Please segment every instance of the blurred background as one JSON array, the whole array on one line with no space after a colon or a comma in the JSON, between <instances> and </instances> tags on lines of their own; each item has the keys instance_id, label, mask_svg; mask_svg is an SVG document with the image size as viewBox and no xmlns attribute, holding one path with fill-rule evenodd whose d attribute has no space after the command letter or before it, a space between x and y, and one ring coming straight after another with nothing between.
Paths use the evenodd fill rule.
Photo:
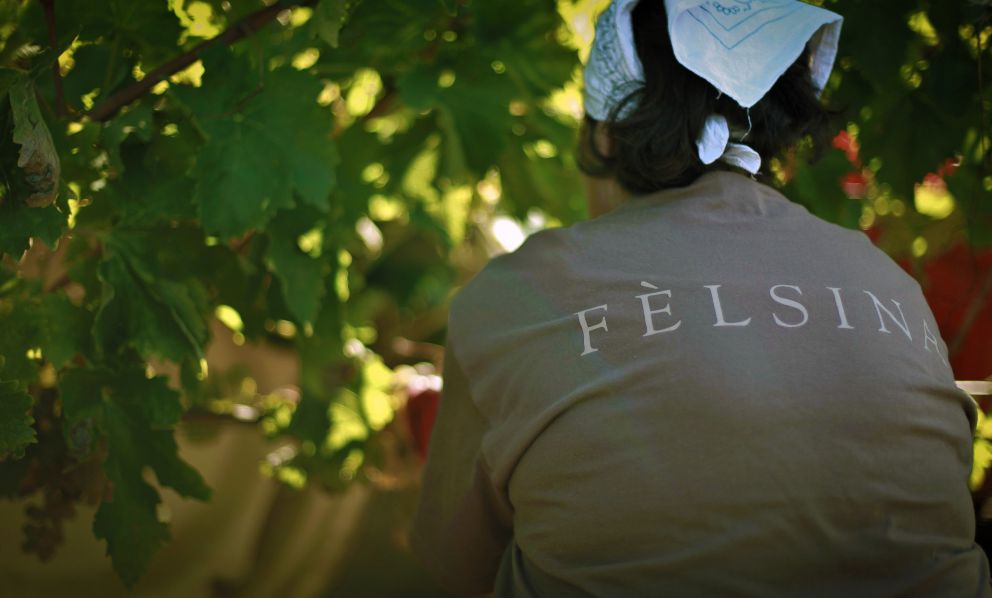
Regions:
<instances>
[{"instance_id":1,"label":"blurred background","mask_svg":"<svg viewBox=\"0 0 992 598\"><path fill-rule=\"evenodd\" d=\"M0 5L0 420L0 587L11 596L100 595L193 596L444 596L410 555L405 537L440 390L447 305L459 288L494 255L513 250L538 229L568 225L588 217L573 150L582 113L581 71L604 0L285 0L3 0ZM840 54L824 100L842 112L833 146L814 166L803 145L769 166L776 186L819 217L863 232L920 282L937 319L957 376L985 407L992 364L992 1L826 0L818 3L845 15ZM973 488L984 543L992 428L983 421L976 436Z\"/></svg>"}]
</instances>

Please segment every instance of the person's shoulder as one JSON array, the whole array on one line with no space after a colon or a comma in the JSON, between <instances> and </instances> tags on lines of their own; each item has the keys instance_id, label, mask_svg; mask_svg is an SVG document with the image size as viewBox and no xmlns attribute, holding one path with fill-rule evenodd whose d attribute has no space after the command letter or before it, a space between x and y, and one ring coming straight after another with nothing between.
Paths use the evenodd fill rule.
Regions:
<instances>
[{"instance_id":1,"label":"person's shoulder","mask_svg":"<svg viewBox=\"0 0 992 598\"><path fill-rule=\"evenodd\" d=\"M491 271L495 273L507 271L527 271L544 268L548 263L556 261L573 252L575 248L572 241L576 229L587 223L583 222L569 226L546 228L530 234L518 248L513 251L494 257L482 272Z\"/></svg>"},{"instance_id":2,"label":"person's shoulder","mask_svg":"<svg viewBox=\"0 0 992 598\"><path fill-rule=\"evenodd\" d=\"M887 253L872 241L868 234L863 230L850 228L827 220L809 211L800 204L792 202L804 212L803 217L807 221L812 233L826 241L832 249L832 257L843 263L860 263L870 270L877 272L880 277L884 277L891 283L915 291L922 291L919 282L912 276ZM810 240L815 236L811 233Z\"/></svg>"},{"instance_id":3,"label":"person's shoulder","mask_svg":"<svg viewBox=\"0 0 992 598\"><path fill-rule=\"evenodd\" d=\"M560 262L570 253L574 251L572 241L572 227L555 227L538 231L529 235L519 247L512 251L492 257L487 264L464 285L458 295L460 296L494 291L493 286L499 286L517 279L529 277L546 270L554 264Z\"/></svg>"},{"instance_id":4,"label":"person's shoulder","mask_svg":"<svg viewBox=\"0 0 992 598\"><path fill-rule=\"evenodd\" d=\"M538 231L528 236L521 246L514 250L494 257L458 290L452 299L449 311L452 322L471 317L481 311L496 310L503 312L517 300L520 294L548 285L560 284L563 273L575 252L572 227L556 227Z\"/></svg>"}]
</instances>

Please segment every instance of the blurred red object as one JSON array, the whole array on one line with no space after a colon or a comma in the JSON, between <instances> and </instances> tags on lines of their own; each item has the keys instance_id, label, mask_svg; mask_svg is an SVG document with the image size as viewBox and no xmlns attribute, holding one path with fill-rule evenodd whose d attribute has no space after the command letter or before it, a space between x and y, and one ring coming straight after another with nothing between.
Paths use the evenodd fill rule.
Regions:
<instances>
[{"instance_id":1,"label":"blurred red object","mask_svg":"<svg viewBox=\"0 0 992 598\"><path fill-rule=\"evenodd\" d=\"M422 388L410 393L405 411L406 419L414 438L415 450L422 460L426 460L429 445L430 437L436 416L441 393L433 388Z\"/></svg>"},{"instance_id":2,"label":"blurred red object","mask_svg":"<svg viewBox=\"0 0 992 598\"><path fill-rule=\"evenodd\" d=\"M945 177L954 175L960 165L960 158L948 158L938 169L937 173L934 174L942 179Z\"/></svg>"},{"instance_id":3,"label":"blurred red object","mask_svg":"<svg viewBox=\"0 0 992 598\"><path fill-rule=\"evenodd\" d=\"M841 130L832 141L832 146L837 149L844 151L849 162L854 166L860 168L861 164L859 155L860 147L856 139L845 130Z\"/></svg>"},{"instance_id":4,"label":"blurred red object","mask_svg":"<svg viewBox=\"0 0 992 598\"><path fill-rule=\"evenodd\" d=\"M951 364L957 379L983 380L992 376L992 250L974 250L962 242L940 256L927 261L924 265L925 279L922 284L925 296L933 312L942 335L949 348Z\"/></svg>"},{"instance_id":5,"label":"blurred red object","mask_svg":"<svg viewBox=\"0 0 992 598\"><path fill-rule=\"evenodd\" d=\"M833 147L844 152L847 160L856 170L849 173L842 177L839 182L841 188L850 199L864 199L867 193L868 180L865 175L859 155L860 147L855 137L843 129L832 140Z\"/></svg>"},{"instance_id":6,"label":"blurred red object","mask_svg":"<svg viewBox=\"0 0 992 598\"><path fill-rule=\"evenodd\" d=\"M864 199L867 192L867 180L862 172L851 172L841 178L841 185L842 189L847 196L852 199Z\"/></svg>"},{"instance_id":7,"label":"blurred red object","mask_svg":"<svg viewBox=\"0 0 992 598\"><path fill-rule=\"evenodd\" d=\"M866 230L862 231L868 236L872 243L877 245L883 234L882 228L876 224ZM910 266L908 265L908 261L897 261L905 270L910 271Z\"/></svg>"}]
</instances>

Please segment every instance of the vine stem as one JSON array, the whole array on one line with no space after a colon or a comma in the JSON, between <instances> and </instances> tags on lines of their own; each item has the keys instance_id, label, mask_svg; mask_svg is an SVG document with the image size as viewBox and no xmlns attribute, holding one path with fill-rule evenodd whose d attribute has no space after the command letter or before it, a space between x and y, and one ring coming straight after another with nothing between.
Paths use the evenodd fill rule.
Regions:
<instances>
[{"instance_id":1,"label":"vine stem","mask_svg":"<svg viewBox=\"0 0 992 598\"><path fill-rule=\"evenodd\" d=\"M105 121L111 118L121 109L150 92L155 85L189 66L199 59L201 53L208 48L220 44L229 45L253 34L277 17L282 11L296 6L307 7L317 4L320 0L304 0L291 2L273 4L244 17L220 34L201 43L148 73L143 79L119 91L92 108L86 115L94 121ZM41 0L49 3L53 0Z\"/></svg>"},{"instance_id":2,"label":"vine stem","mask_svg":"<svg viewBox=\"0 0 992 598\"><path fill-rule=\"evenodd\" d=\"M970 301L962 318L960 327L954 338L948 348L949 355L953 357L959 352L972 329L977 318L982 311L987 305L986 301L992 291L992 268L990 268L981 284L974 298Z\"/></svg>"},{"instance_id":3,"label":"vine stem","mask_svg":"<svg viewBox=\"0 0 992 598\"><path fill-rule=\"evenodd\" d=\"M68 110L64 94L60 67L54 8L54 0L40 0L44 13L49 40L49 44L54 54L53 63L53 72L54 86L56 97L56 113L59 118L65 117L68 113Z\"/></svg>"}]
</instances>

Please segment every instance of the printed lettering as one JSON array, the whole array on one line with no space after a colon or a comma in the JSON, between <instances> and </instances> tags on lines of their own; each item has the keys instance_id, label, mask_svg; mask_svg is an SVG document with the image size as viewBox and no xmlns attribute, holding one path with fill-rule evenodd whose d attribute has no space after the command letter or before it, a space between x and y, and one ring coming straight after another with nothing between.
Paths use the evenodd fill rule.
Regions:
<instances>
[{"instance_id":1,"label":"printed lettering","mask_svg":"<svg viewBox=\"0 0 992 598\"><path fill-rule=\"evenodd\" d=\"M739 326L744 327L748 326L751 321L750 316L745 320L734 322L727 322L725 319L720 299L718 289L723 285L704 285L711 293L713 302L715 315L717 320L713 327L720 327Z\"/></svg>"},{"instance_id":2,"label":"printed lettering","mask_svg":"<svg viewBox=\"0 0 992 598\"><path fill-rule=\"evenodd\" d=\"M775 285L769 290L769 294L774 301L778 303L797 310L802 314L802 319L797 323L789 324L781 320L777 314L773 312L773 318L776 324L782 327L789 328L796 328L804 326L809 321L809 315L807 309L800 303L796 301L782 297L776 293L776 289L791 289L795 290L797 294L802 295L802 291L798 286L790 285Z\"/></svg>"},{"instance_id":3,"label":"printed lettering","mask_svg":"<svg viewBox=\"0 0 992 598\"><path fill-rule=\"evenodd\" d=\"M901 305L898 301L892 300L898 311L901 321L897 320L894 314L874 295L866 289L864 292L872 298L880 324L879 332L892 334L885 326L885 322L883 316L883 312L903 331L910 340L912 340L911 332L901 309Z\"/></svg>"},{"instance_id":4,"label":"printed lettering","mask_svg":"<svg viewBox=\"0 0 992 598\"><path fill-rule=\"evenodd\" d=\"M653 315L661 313L671 316L671 307L668 303L662 308L652 310L649 303L650 298L659 295L664 295L671 299L672 294L670 290L659 290L661 291L635 296L641 300L645 323L645 327L646 331L644 337L662 333L671 332L678 329L681 324L681 319L673 325L661 330L654 329ZM640 286L650 289L658 290L658 287L642 281Z\"/></svg>"},{"instance_id":5,"label":"printed lettering","mask_svg":"<svg viewBox=\"0 0 992 598\"><path fill-rule=\"evenodd\" d=\"M932 344L942 362L945 366L949 366L949 364L941 353L936 336L931 332L925 319L923 321L924 347L928 353L930 350L929 345Z\"/></svg>"},{"instance_id":6,"label":"printed lettering","mask_svg":"<svg viewBox=\"0 0 992 598\"><path fill-rule=\"evenodd\" d=\"M580 356L584 356L599 350L592 347L590 335L591 331L598 329L608 330L605 316L598 324L591 326L587 323L586 313L597 310L607 311L607 305L605 304L578 312L574 315L577 315L583 332L584 350Z\"/></svg>"},{"instance_id":7,"label":"printed lettering","mask_svg":"<svg viewBox=\"0 0 992 598\"><path fill-rule=\"evenodd\" d=\"M840 321L840 325L836 328L843 329L854 329L854 327L849 325L847 318L845 309L840 294L841 288L826 287L833 293L838 314Z\"/></svg>"}]
</instances>

